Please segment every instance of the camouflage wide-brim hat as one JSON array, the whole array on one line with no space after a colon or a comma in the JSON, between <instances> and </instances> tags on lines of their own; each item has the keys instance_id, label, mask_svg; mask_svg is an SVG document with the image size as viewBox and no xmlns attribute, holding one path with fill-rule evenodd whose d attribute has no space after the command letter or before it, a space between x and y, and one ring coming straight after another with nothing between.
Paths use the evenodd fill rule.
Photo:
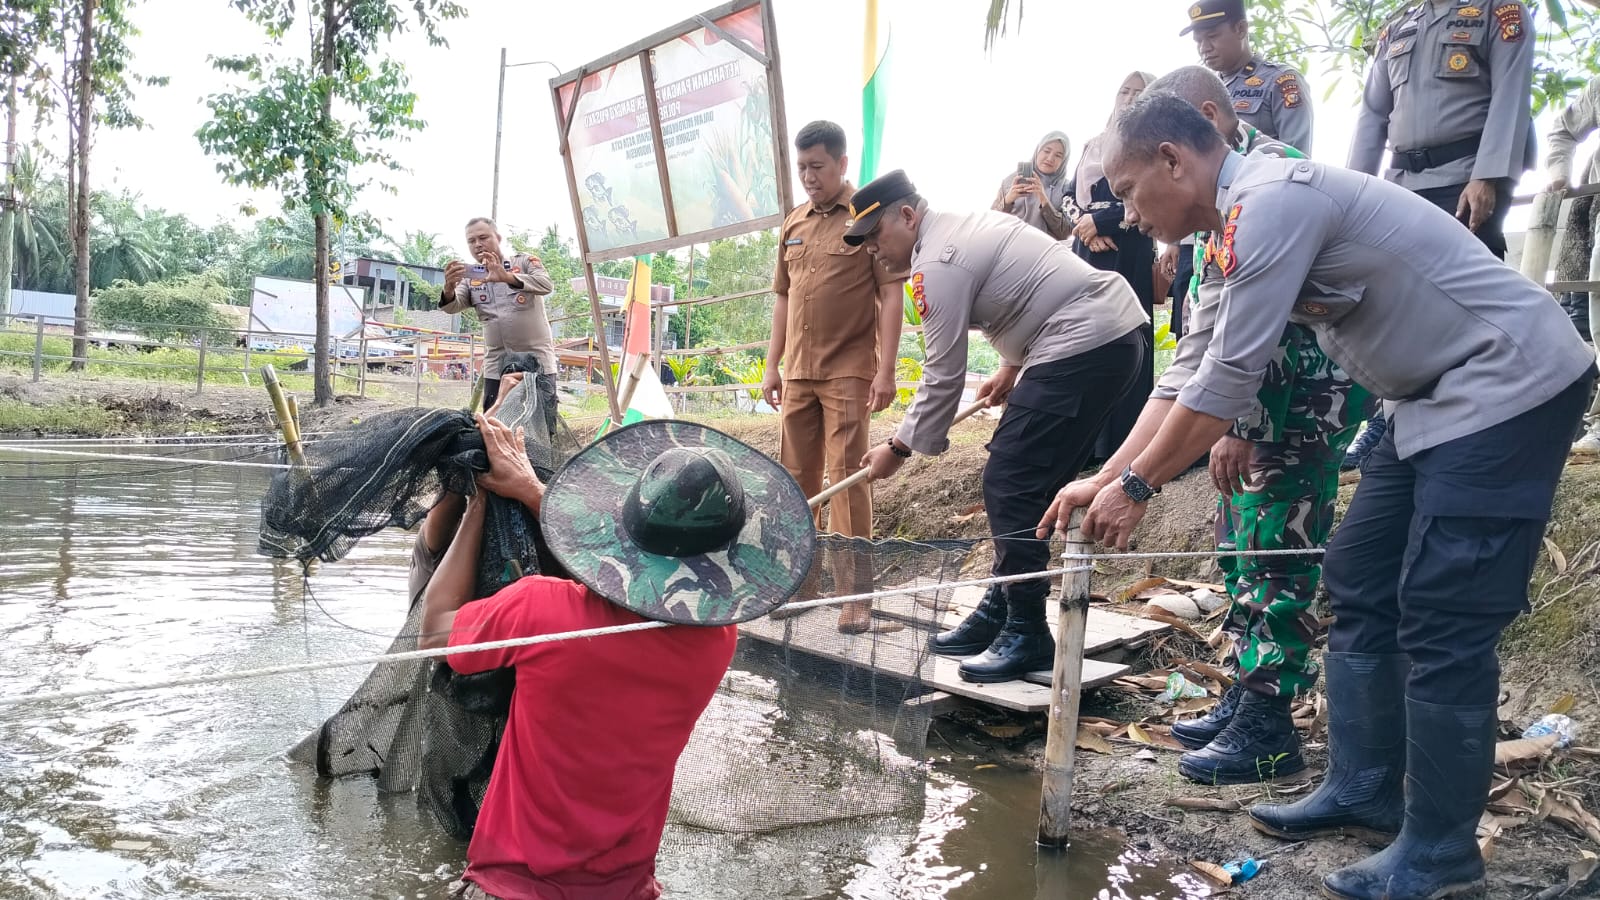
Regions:
<instances>
[{"instance_id":1,"label":"camouflage wide-brim hat","mask_svg":"<svg viewBox=\"0 0 1600 900\"><path fill-rule=\"evenodd\" d=\"M647 618L681 624L724 625L748 621L769 612L794 595L810 568L816 544L813 519L801 487L781 465L748 445L709 427L669 419L640 422L614 431L578 453L551 480L541 506L542 529L551 551L573 577L606 599Z\"/></svg>"}]
</instances>

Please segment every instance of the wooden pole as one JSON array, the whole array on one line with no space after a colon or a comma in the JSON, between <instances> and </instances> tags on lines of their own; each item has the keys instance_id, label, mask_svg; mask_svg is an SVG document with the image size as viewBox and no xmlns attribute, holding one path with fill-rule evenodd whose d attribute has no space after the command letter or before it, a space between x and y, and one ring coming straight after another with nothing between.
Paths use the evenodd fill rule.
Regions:
<instances>
[{"instance_id":1,"label":"wooden pole","mask_svg":"<svg viewBox=\"0 0 1600 900\"><path fill-rule=\"evenodd\" d=\"M1563 198L1561 193L1543 192L1534 199L1521 255L1520 272L1540 286L1546 284Z\"/></svg>"},{"instance_id":2,"label":"wooden pole","mask_svg":"<svg viewBox=\"0 0 1600 900\"><path fill-rule=\"evenodd\" d=\"M36 324L35 345L32 363L32 381L36 383L40 382L42 377L43 355L45 328L45 319L43 315L38 315L35 320Z\"/></svg>"},{"instance_id":3,"label":"wooden pole","mask_svg":"<svg viewBox=\"0 0 1600 900\"><path fill-rule=\"evenodd\" d=\"M626 402L619 402L618 386L611 370L611 359L599 302L598 291L592 264L585 263L585 272L590 304L592 322L594 329L613 422L620 422L626 410ZM578 221L582 222L580 210Z\"/></svg>"},{"instance_id":4,"label":"wooden pole","mask_svg":"<svg viewBox=\"0 0 1600 900\"><path fill-rule=\"evenodd\" d=\"M619 404L623 410L627 409L637 386L650 362L649 355L642 353L636 355L634 360L624 378ZM608 423L604 433L622 427L622 418L611 418Z\"/></svg>"},{"instance_id":5,"label":"wooden pole","mask_svg":"<svg viewBox=\"0 0 1600 900\"><path fill-rule=\"evenodd\" d=\"M1086 570L1063 574L1059 595L1058 626L1053 670L1037 842L1042 846L1064 848L1068 844L1071 814L1070 808L1075 758L1075 743L1081 699L1081 682L1091 581L1088 562L1067 560L1071 567ZM1076 515L1067 533L1064 554L1069 555L1087 555L1091 548L1079 529L1080 516Z\"/></svg>"},{"instance_id":6,"label":"wooden pole","mask_svg":"<svg viewBox=\"0 0 1600 900\"><path fill-rule=\"evenodd\" d=\"M845 478L836 484L832 484L813 497L808 500L809 509L816 510L835 495L869 478L870 470L862 469ZM962 410L952 420L952 426L968 418L987 406L987 401L977 401Z\"/></svg>"},{"instance_id":7,"label":"wooden pole","mask_svg":"<svg viewBox=\"0 0 1600 900\"><path fill-rule=\"evenodd\" d=\"M283 389L273 365L268 364L261 367L260 374L268 392L281 430L291 463L297 467L306 467L306 461L300 436L289 398Z\"/></svg>"},{"instance_id":8,"label":"wooden pole","mask_svg":"<svg viewBox=\"0 0 1600 900\"><path fill-rule=\"evenodd\" d=\"M207 348L207 333L202 331L199 338L197 368L197 387L196 391L197 395L203 393L205 377L205 363Z\"/></svg>"}]
</instances>

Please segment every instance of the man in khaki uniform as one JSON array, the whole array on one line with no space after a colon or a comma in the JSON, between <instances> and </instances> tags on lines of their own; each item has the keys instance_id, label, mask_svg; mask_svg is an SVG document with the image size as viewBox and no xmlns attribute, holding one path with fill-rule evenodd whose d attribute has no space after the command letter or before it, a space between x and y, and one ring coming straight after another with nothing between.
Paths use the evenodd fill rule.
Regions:
<instances>
[{"instance_id":1,"label":"man in khaki uniform","mask_svg":"<svg viewBox=\"0 0 1600 900\"><path fill-rule=\"evenodd\" d=\"M847 160L845 132L836 124L817 120L802 128L795 140L798 175L809 199L790 213L781 229L780 259L776 267L773 288L777 298L762 390L765 400L782 413L781 461L810 497L822 491L824 470L831 484L856 473L867 450L869 416L886 408L895 397L895 366L902 319L904 273L892 273L863 250L842 240L850 221L849 204L856 190L845 178ZM829 530L846 536L870 538L872 524L871 487L864 482L835 496L830 503ZM870 626L870 604L847 604L841 611L839 630L856 634Z\"/></svg>"},{"instance_id":2,"label":"man in khaki uniform","mask_svg":"<svg viewBox=\"0 0 1600 900\"><path fill-rule=\"evenodd\" d=\"M507 351L533 353L541 366L535 384L553 416L556 401L555 390L556 361L552 332L543 298L554 291L554 284L537 257L519 253L506 260L503 255L501 237L493 220L481 217L471 220L466 227L466 242L474 259L485 268L482 273L470 271L465 263L453 259L446 266L440 305L443 312L455 314L472 307L483 323L485 347L483 408L488 409L496 402Z\"/></svg>"}]
</instances>

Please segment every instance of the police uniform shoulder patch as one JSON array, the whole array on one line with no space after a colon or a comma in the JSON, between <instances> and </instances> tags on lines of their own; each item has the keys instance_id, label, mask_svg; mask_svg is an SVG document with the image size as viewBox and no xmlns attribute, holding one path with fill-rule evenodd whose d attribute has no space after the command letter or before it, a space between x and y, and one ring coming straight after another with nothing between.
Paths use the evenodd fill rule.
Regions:
<instances>
[{"instance_id":1,"label":"police uniform shoulder patch","mask_svg":"<svg viewBox=\"0 0 1600 900\"><path fill-rule=\"evenodd\" d=\"M919 316L925 320L927 316L929 308L925 298L924 277L922 271L913 274L910 285L910 295L913 300Z\"/></svg>"},{"instance_id":2,"label":"police uniform shoulder patch","mask_svg":"<svg viewBox=\"0 0 1600 900\"><path fill-rule=\"evenodd\" d=\"M1394 58L1399 56L1406 52L1410 46L1410 42L1405 40L1399 40L1391 45L1387 54L1388 58Z\"/></svg>"},{"instance_id":3,"label":"police uniform shoulder patch","mask_svg":"<svg viewBox=\"0 0 1600 900\"><path fill-rule=\"evenodd\" d=\"M1495 8L1494 15L1500 26L1500 36L1503 41L1510 42L1517 42L1522 39L1524 32L1524 25L1521 2L1511 2Z\"/></svg>"}]
</instances>

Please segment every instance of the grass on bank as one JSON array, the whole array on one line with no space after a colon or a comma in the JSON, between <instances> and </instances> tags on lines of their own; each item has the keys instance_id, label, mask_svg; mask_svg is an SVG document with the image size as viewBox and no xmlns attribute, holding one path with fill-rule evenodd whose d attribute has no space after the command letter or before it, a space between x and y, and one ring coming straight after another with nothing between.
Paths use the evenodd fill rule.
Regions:
<instances>
[{"instance_id":1,"label":"grass on bank","mask_svg":"<svg viewBox=\"0 0 1600 900\"><path fill-rule=\"evenodd\" d=\"M199 348L110 349L91 346L85 374L152 381L195 384L199 365ZM245 367L245 353L236 349L214 350L207 348L205 384L244 386L245 382L239 370ZM31 373L36 336L12 332L0 332L0 369L18 373ZM303 361L306 355L293 353L251 352L248 365L252 373L268 363L275 365L286 388L297 391L311 391L312 376L288 371L289 366ZM44 356L71 357L72 338L60 335L46 335L43 345ZM69 372L69 360L45 358L41 367L45 375Z\"/></svg>"},{"instance_id":2,"label":"grass on bank","mask_svg":"<svg viewBox=\"0 0 1600 900\"><path fill-rule=\"evenodd\" d=\"M13 398L0 397L0 434L22 434L35 433L98 436L115 433L124 429L126 424L122 417L115 413L87 403L66 403L47 406L35 406Z\"/></svg>"}]
</instances>

